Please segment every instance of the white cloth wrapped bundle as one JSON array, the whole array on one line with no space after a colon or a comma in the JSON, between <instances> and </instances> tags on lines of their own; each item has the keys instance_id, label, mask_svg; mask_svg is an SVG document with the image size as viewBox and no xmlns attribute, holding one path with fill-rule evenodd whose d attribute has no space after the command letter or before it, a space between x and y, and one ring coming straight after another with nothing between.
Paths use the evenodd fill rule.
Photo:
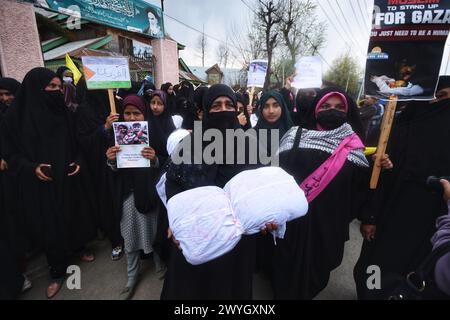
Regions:
<instances>
[{"instance_id":1,"label":"white cloth wrapped bundle","mask_svg":"<svg viewBox=\"0 0 450 320\"><path fill-rule=\"evenodd\" d=\"M258 233L268 223L275 223L280 226L275 235L282 239L284 235L286 222L304 216L308 210L308 204L303 192L293 178L282 169L274 167L265 167L260 169L245 171L237 175L227 183L223 189L212 186L196 188L178 194L171 198L167 203L169 223L174 236L179 242L186 260L193 265L197 265L210 261L231 251L238 243L243 233L249 235Z\"/></svg>"},{"instance_id":2,"label":"white cloth wrapped bundle","mask_svg":"<svg viewBox=\"0 0 450 320\"><path fill-rule=\"evenodd\" d=\"M172 155L176 148L183 138L189 135L190 133L189 131L182 129L181 129L174 131L168 138L166 148L169 155ZM165 188L166 180L166 173L164 173L160 178L157 184L156 183L156 188L157 192L165 207L167 207L167 198Z\"/></svg>"}]
</instances>

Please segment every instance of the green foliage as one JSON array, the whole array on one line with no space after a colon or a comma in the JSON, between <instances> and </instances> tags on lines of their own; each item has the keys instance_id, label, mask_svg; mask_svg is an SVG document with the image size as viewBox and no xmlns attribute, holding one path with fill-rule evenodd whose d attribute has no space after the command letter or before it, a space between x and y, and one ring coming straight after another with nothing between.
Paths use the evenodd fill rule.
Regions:
<instances>
[{"instance_id":1,"label":"green foliage","mask_svg":"<svg viewBox=\"0 0 450 320\"><path fill-rule=\"evenodd\" d=\"M325 74L324 80L328 81L340 86L345 89L346 87L348 92L351 96L355 96L358 94L359 84L359 80L362 75L362 71L359 66L355 58L351 54L347 53L334 60L331 65L331 69Z\"/></svg>"}]
</instances>

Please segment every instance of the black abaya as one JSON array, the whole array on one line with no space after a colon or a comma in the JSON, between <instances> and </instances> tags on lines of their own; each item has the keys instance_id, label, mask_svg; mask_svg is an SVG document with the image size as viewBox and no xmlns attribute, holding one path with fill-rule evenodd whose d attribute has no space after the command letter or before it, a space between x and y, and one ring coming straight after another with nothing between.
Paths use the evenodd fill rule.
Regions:
<instances>
[{"instance_id":1,"label":"black abaya","mask_svg":"<svg viewBox=\"0 0 450 320\"><path fill-rule=\"evenodd\" d=\"M110 113L110 107L106 90L96 90L88 91L84 83L80 81L77 91L85 99L76 111L77 123L76 129L81 151L86 161L88 170L92 178L91 185L88 190L93 195L96 218L97 225L105 232L111 243L113 248L122 244L122 238L120 234L120 216L115 215L112 204L112 193L111 186L114 181L106 164L106 153L111 137L111 130L107 131L104 127L106 120ZM116 104L119 108L120 112L120 104Z\"/></svg>"},{"instance_id":2,"label":"black abaya","mask_svg":"<svg viewBox=\"0 0 450 320\"><path fill-rule=\"evenodd\" d=\"M181 299L197 300L238 299L252 299L252 282L255 260L255 236L244 236L233 250L219 258L204 264L194 266L188 263L180 250L173 244L161 298L166 300ZM242 171L255 168L254 166L246 165L228 165L184 164L176 165L171 163L167 172L166 192L168 200L175 195L184 191L203 186L214 186L223 187L229 180ZM216 85L208 89L203 100L204 112L203 125L204 129L220 126L220 118L216 117L217 123L210 116L209 109L216 98L226 96L230 98L236 109L236 98L232 89L224 85ZM226 125L229 130L239 128L236 111L218 113L223 121L229 120Z\"/></svg>"},{"instance_id":3,"label":"black abaya","mask_svg":"<svg viewBox=\"0 0 450 320\"><path fill-rule=\"evenodd\" d=\"M450 139L450 131L448 125L450 121L450 100L447 99L437 103L431 104L427 102L411 102L406 108L394 124L387 151L394 165L394 169L390 172L383 173L376 194L378 205L376 221L377 229L374 242L364 242L360 257L354 271L359 299L367 299L376 298L373 291L368 291L366 286L367 276L367 267L374 264L381 268L382 274L393 273L405 275L414 270L432 249L430 240L435 231L435 222L437 217L446 214L447 210L441 194L427 190L425 182L427 177L432 175L441 176L450 175L450 148L446 147Z\"/></svg>"},{"instance_id":4,"label":"black abaya","mask_svg":"<svg viewBox=\"0 0 450 320\"><path fill-rule=\"evenodd\" d=\"M277 245L273 247L272 271L272 283L274 291L275 299L312 299L327 285L331 271L340 265L342 261L345 242L349 239L349 223L358 215L366 201L367 194L363 191L368 189L368 168L361 168L346 160L344 166L338 174L324 190L310 205L306 216L288 223L285 238L277 240ZM289 151L280 154L280 165L300 183L329 158L330 154L322 151L309 149L296 149L292 159Z\"/></svg>"},{"instance_id":5,"label":"black abaya","mask_svg":"<svg viewBox=\"0 0 450 320\"><path fill-rule=\"evenodd\" d=\"M74 131L72 116L65 106L62 93L58 91L48 92L43 90L57 74L45 68L34 68L25 76L22 87L8 111L4 123L5 128L2 147L5 159L13 171L17 173L20 184L19 194L21 207L19 209L24 213L27 230L35 243L40 245L44 248L51 271L52 279L62 278L66 271L68 251L79 249L96 234L91 218L91 210L87 196L82 193L84 189L82 183L83 177L81 173L72 177L68 177L69 165L73 162L83 165L78 157L76 142L73 135ZM53 182L43 182L36 177L35 170L39 164L51 164Z\"/></svg>"},{"instance_id":6,"label":"black abaya","mask_svg":"<svg viewBox=\"0 0 450 320\"><path fill-rule=\"evenodd\" d=\"M349 238L349 223L366 212L369 217L371 206L371 195L369 191L369 168L357 165L347 159L342 168L320 194L310 203L307 215L301 218L288 223L285 238L277 241L277 245L273 247L272 268L272 285L276 299L312 299L327 285L331 271L340 265L342 261L345 243ZM280 166L294 177L296 181L300 184L325 162L330 157L331 153L311 148L299 148L297 144L294 149L280 153ZM352 127L353 131L363 139L363 132L356 105L351 99L347 97L348 108L347 115L347 121ZM308 129L317 130L317 124L315 108L311 108L307 125ZM331 92L340 92L345 95L342 91L331 88L320 90L312 106L316 106L323 97Z\"/></svg>"}]
</instances>

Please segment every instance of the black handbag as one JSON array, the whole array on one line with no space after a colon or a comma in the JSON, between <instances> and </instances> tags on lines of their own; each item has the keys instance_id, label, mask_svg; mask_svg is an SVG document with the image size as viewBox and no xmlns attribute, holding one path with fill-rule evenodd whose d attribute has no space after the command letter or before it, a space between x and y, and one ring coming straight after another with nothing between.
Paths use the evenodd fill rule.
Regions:
<instances>
[{"instance_id":1,"label":"black handbag","mask_svg":"<svg viewBox=\"0 0 450 320\"><path fill-rule=\"evenodd\" d=\"M392 300L417 300L440 299L448 299L450 298L437 288L434 278L434 272L436 263L441 257L450 252L450 242L447 242L433 250L415 271L409 273L406 277L401 275L389 274L382 278L381 284L383 289L383 299Z\"/></svg>"}]
</instances>

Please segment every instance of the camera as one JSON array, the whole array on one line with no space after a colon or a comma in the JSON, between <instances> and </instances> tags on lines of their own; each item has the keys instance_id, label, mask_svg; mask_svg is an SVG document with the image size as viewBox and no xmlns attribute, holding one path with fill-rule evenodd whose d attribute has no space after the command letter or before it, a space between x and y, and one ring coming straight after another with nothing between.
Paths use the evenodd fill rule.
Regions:
<instances>
[{"instance_id":1,"label":"camera","mask_svg":"<svg viewBox=\"0 0 450 320\"><path fill-rule=\"evenodd\" d=\"M435 176L429 176L426 180L426 185L428 189L432 191L441 193L443 192L443 188L440 182L440 180L446 180L450 182L450 176L437 177Z\"/></svg>"}]
</instances>

